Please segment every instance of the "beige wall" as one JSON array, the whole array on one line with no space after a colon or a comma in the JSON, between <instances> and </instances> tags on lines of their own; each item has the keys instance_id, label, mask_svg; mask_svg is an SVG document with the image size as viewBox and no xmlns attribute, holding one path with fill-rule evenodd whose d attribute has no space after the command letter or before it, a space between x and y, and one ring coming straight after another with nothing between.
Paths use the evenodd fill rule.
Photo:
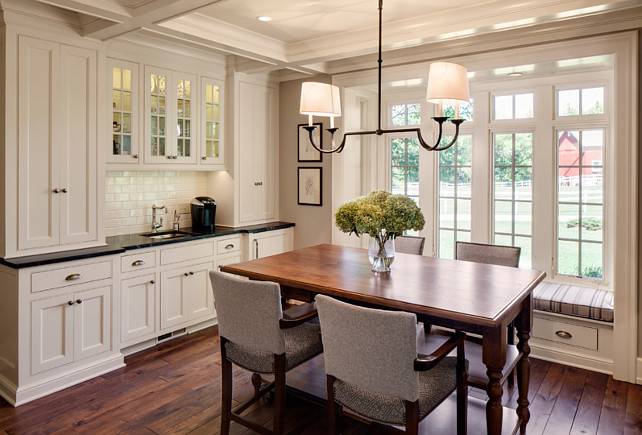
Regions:
<instances>
[{"instance_id":1,"label":"beige wall","mask_svg":"<svg viewBox=\"0 0 642 435\"><path fill-rule=\"evenodd\" d=\"M333 220L331 207L332 199L331 185L332 167L332 155L324 155L321 162L297 162L297 124L307 123L307 116L299 115L300 86L303 81L316 81L330 83L332 79L328 76L311 79L284 82L280 83L279 139L280 143L279 154L280 158L279 169L280 202L279 207L280 220L296 223L294 245L295 249L331 242L331 231ZM297 205L297 167L322 167L322 206ZM324 128L329 127L327 118L321 118L314 121L324 123ZM328 144L330 140L329 134L324 132L323 143Z\"/></svg>"},{"instance_id":2,"label":"beige wall","mask_svg":"<svg viewBox=\"0 0 642 435\"><path fill-rule=\"evenodd\" d=\"M639 271L642 270L642 226L639 218L642 210L638 210L638 297L638 356L642 358L642 278ZM638 45L639 52L638 57L638 85L639 93L642 93L642 30L638 35L639 40ZM638 172L642 167L642 122L638 122ZM642 206L642 176L638 175L638 204ZM638 114L642 113L642 95L638 95ZM642 376L639 372L637 376Z\"/></svg>"}]
</instances>

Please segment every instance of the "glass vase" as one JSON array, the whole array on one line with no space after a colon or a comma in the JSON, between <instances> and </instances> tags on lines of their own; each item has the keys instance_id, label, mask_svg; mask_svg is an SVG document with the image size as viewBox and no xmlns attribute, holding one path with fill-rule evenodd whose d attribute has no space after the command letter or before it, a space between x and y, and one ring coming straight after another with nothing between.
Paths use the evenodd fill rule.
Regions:
<instances>
[{"instance_id":1,"label":"glass vase","mask_svg":"<svg viewBox=\"0 0 642 435\"><path fill-rule=\"evenodd\" d=\"M380 234L375 237L371 237L369 243L368 256L372 267L372 271L377 272L389 272L395 256L394 239L387 234L383 229Z\"/></svg>"}]
</instances>

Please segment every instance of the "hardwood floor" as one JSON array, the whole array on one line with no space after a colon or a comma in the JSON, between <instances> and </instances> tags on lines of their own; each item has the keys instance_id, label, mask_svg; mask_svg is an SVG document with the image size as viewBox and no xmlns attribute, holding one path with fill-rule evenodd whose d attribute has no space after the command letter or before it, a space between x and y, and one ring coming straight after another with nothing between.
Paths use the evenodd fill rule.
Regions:
<instances>
[{"instance_id":1,"label":"hardwood floor","mask_svg":"<svg viewBox=\"0 0 642 435\"><path fill-rule=\"evenodd\" d=\"M95 434L217 434L220 427L220 374L218 330L214 327L169 342L128 357L126 367L16 408L0 399L0 434L65 434L72 433ZM531 418L528 428L528 434L642 434L642 386L616 381L610 376L543 361L532 359L531 377L529 394ZM286 418L286 427L302 434L323 434L327 432L325 410L319 406L297 397L289 397ZM234 400L241 401L251 397L253 390L248 372L236 368L234 375ZM270 402L260 401L250 408L253 420L263 424L271 424L272 410ZM349 419L345 424L345 434L371 433L370 427ZM504 405L516 409L517 390L505 388ZM250 432L232 422L231 434L244 434ZM471 389L470 396L485 399L484 391ZM468 427L484 425L484 421L471 419ZM322 384L313 386L322 392L326 386Z\"/></svg>"}]
</instances>

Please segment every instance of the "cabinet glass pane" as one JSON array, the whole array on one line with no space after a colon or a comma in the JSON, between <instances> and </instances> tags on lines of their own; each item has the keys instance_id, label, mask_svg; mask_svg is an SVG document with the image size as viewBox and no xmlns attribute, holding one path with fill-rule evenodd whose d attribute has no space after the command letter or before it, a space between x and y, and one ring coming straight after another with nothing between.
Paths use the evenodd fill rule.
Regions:
<instances>
[{"instance_id":1,"label":"cabinet glass pane","mask_svg":"<svg viewBox=\"0 0 642 435\"><path fill-rule=\"evenodd\" d=\"M131 137L127 136L125 140L125 134L131 135L132 114L131 99L132 70L125 68L120 68L114 67L112 70L112 118L113 122L112 137L113 144L112 151L112 155L131 154ZM123 146L126 141L127 149Z\"/></svg>"},{"instance_id":2,"label":"cabinet glass pane","mask_svg":"<svg viewBox=\"0 0 642 435\"><path fill-rule=\"evenodd\" d=\"M122 106L124 111L132 112L131 111L131 99L132 97L131 92L123 92L123 99Z\"/></svg>"},{"instance_id":3,"label":"cabinet glass pane","mask_svg":"<svg viewBox=\"0 0 642 435\"><path fill-rule=\"evenodd\" d=\"M123 72L123 83L122 88L125 90L131 90L131 81L132 71L128 69L124 69Z\"/></svg>"},{"instance_id":4,"label":"cabinet glass pane","mask_svg":"<svg viewBox=\"0 0 642 435\"><path fill-rule=\"evenodd\" d=\"M190 143L191 133L191 80L178 79L176 81L177 101L176 105L177 127L177 156L187 157L191 155Z\"/></svg>"},{"instance_id":5,"label":"cabinet glass pane","mask_svg":"<svg viewBox=\"0 0 642 435\"><path fill-rule=\"evenodd\" d=\"M122 70L119 68L113 68L113 80L112 84L113 88L117 88L115 89L121 88L121 78Z\"/></svg>"},{"instance_id":6,"label":"cabinet glass pane","mask_svg":"<svg viewBox=\"0 0 642 435\"><path fill-rule=\"evenodd\" d=\"M150 120L150 144L152 156L166 156L165 143L167 133L165 128L166 122L166 114L165 110L166 104L166 77L159 74L150 74L150 106L148 115Z\"/></svg>"}]
</instances>

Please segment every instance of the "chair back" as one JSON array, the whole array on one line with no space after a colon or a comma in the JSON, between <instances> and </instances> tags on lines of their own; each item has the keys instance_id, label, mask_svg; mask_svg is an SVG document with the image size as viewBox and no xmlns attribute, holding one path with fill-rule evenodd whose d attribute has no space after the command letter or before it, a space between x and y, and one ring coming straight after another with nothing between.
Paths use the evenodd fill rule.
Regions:
<instances>
[{"instance_id":1,"label":"chair back","mask_svg":"<svg viewBox=\"0 0 642 435\"><path fill-rule=\"evenodd\" d=\"M506 246L456 241L456 254L455 258L459 260L513 267L518 267L521 251L520 247Z\"/></svg>"},{"instance_id":2,"label":"chair back","mask_svg":"<svg viewBox=\"0 0 642 435\"><path fill-rule=\"evenodd\" d=\"M258 281L253 281L232 277L217 271L209 271L211 280L220 336L236 344L255 350L281 354L285 352L285 339L284 334L279 325L279 321L283 316L281 305L280 287L277 283Z\"/></svg>"},{"instance_id":3,"label":"chair back","mask_svg":"<svg viewBox=\"0 0 642 435\"><path fill-rule=\"evenodd\" d=\"M408 313L378 310L351 305L323 295L319 295L315 298L321 327L326 373L346 382L376 393L399 397L412 402L418 400L419 374L414 371L414 361L417 357L416 338L416 315Z\"/></svg>"},{"instance_id":4,"label":"chair back","mask_svg":"<svg viewBox=\"0 0 642 435\"><path fill-rule=\"evenodd\" d=\"M395 239L395 252L411 254L423 255L424 246L425 242L425 237L409 236L397 236Z\"/></svg>"}]
</instances>

